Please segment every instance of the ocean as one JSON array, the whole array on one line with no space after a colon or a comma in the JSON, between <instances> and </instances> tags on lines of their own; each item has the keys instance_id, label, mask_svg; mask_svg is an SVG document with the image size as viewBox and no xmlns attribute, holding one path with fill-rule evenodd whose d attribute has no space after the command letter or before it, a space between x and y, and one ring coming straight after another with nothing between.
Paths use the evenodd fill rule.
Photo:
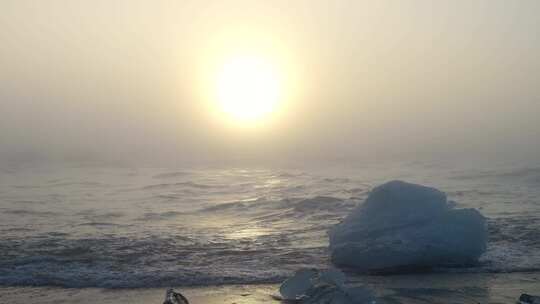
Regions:
<instances>
[{"instance_id":1,"label":"ocean","mask_svg":"<svg viewBox=\"0 0 540 304\"><path fill-rule=\"evenodd\" d=\"M271 169L267 168L142 168L99 166L31 166L3 168L0 172L0 287L52 286L68 288L98 287L104 289L278 283L298 269L307 267L330 268L327 231L364 200L372 187L389 180L399 179L435 187L445 192L459 207L476 208L488 219L489 242L487 252L482 256L478 265L465 268L433 269L435 273L450 275L458 274L470 276L504 274L515 277L522 273L533 279L540 276L540 167L509 164L492 167L411 162L380 165L329 166L322 168ZM353 280L384 283L387 279L349 273Z\"/></svg>"}]
</instances>

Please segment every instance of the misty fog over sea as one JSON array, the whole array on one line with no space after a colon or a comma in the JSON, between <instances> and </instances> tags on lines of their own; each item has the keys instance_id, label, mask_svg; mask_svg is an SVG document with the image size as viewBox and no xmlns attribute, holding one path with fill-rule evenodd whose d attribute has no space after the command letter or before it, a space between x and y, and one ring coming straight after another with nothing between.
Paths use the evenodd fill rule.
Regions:
<instances>
[{"instance_id":1,"label":"misty fog over sea","mask_svg":"<svg viewBox=\"0 0 540 304\"><path fill-rule=\"evenodd\" d=\"M540 0L375 0L222 0L218 1L190 0L0 0L0 303L72 304L163 303L164 288L178 288L194 304L252 304L278 300L311 303L397 304L514 303L521 293L540 294Z\"/></svg>"},{"instance_id":2,"label":"misty fog over sea","mask_svg":"<svg viewBox=\"0 0 540 304\"><path fill-rule=\"evenodd\" d=\"M381 165L329 166L323 169L205 168L176 169L79 166L47 167L34 166L5 168L0 172L0 286L15 286L101 287L105 288L132 287L194 286L228 283L246 283L279 282L301 267L329 267L327 230L337 223L365 198L372 187L390 179L402 179L437 187L460 206L478 208L488 219L489 239L487 252L481 257L479 266L464 268L435 269L441 273L540 273L540 167L524 167L516 165L481 167L437 164L416 162Z\"/></svg>"}]
</instances>

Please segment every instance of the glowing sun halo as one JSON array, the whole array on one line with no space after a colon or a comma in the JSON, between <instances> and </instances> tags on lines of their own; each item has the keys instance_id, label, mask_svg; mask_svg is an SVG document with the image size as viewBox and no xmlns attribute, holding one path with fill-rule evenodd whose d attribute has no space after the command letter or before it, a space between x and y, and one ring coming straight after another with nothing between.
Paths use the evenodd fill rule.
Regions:
<instances>
[{"instance_id":1,"label":"glowing sun halo","mask_svg":"<svg viewBox=\"0 0 540 304\"><path fill-rule=\"evenodd\" d=\"M217 76L216 87L217 101L222 111L235 121L244 123L258 121L275 110L278 104L280 98L281 90L280 78L275 67L269 62L261 58L246 56L233 58L226 62L218 72Z\"/></svg>"}]
</instances>

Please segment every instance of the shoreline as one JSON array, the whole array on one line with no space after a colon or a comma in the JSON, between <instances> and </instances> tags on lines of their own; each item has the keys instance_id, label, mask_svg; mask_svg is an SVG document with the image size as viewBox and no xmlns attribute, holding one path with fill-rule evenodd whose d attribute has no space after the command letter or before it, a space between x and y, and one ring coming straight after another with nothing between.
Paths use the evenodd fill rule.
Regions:
<instances>
[{"instance_id":1,"label":"shoreline","mask_svg":"<svg viewBox=\"0 0 540 304\"><path fill-rule=\"evenodd\" d=\"M141 304L159 304L163 303L165 296L166 288L105 289L101 288L73 288L51 287L0 287L0 303L8 303L12 304L23 303L38 303L42 304L65 303L73 303L88 304L92 303L109 304L118 303ZM189 300L191 304L204 303L210 304L227 303L235 303L239 304L272 302L280 303L271 296L276 294L280 284L263 284L261 285L238 285L206 286L182 288L175 288L176 291L180 291Z\"/></svg>"},{"instance_id":2,"label":"shoreline","mask_svg":"<svg viewBox=\"0 0 540 304\"><path fill-rule=\"evenodd\" d=\"M535 294L540 294L540 272L530 273L507 273L491 274L487 273L465 274L410 274L379 276L350 277L350 285L363 284L372 289L377 297L377 303L403 303L407 304L438 303L515 303L522 293ZM0 287L0 302L13 304L32 303L48 304L57 303L76 303L83 304L98 303L107 304L118 303L141 304L161 304L164 299L166 288L145 288L123 289L42 287ZM279 284L255 284L251 285L231 285L184 287L174 287L187 297L191 304L219 304L282 303L273 297L278 294Z\"/></svg>"}]
</instances>

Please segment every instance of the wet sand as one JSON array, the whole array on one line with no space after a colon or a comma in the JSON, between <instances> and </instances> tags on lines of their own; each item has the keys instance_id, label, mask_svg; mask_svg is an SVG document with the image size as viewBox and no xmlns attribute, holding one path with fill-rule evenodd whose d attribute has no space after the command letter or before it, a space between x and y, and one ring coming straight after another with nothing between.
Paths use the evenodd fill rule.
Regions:
<instances>
[{"instance_id":1,"label":"wet sand","mask_svg":"<svg viewBox=\"0 0 540 304\"><path fill-rule=\"evenodd\" d=\"M378 303L392 304L397 303L415 304L436 303L515 303L521 293L540 294L540 273L529 273L487 274L421 274L382 276L367 276L352 278L352 285L363 283L373 289L378 299ZM0 287L0 303L18 304L39 303L39 304L68 303L88 304L93 303L109 304L116 303L143 304L159 304L163 302L166 288L111 289L83 288L29 287ZM261 285L236 285L177 288L189 299L191 304L220 304L281 303L272 296L277 295L279 284L265 284Z\"/></svg>"},{"instance_id":2,"label":"wet sand","mask_svg":"<svg viewBox=\"0 0 540 304\"><path fill-rule=\"evenodd\" d=\"M4 287L0 289L0 303L6 303L15 304L19 303L60 304L65 303L76 304L88 304L92 303L109 304L115 303L138 304L162 304L164 299L166 288L110 289L86 288L66 288L44 287ZM278 285L233 285L229 286L213 286L189 288L175 288L175 290L180 291L188 298L191 304L203 304L234 303L238 304L259 303L279 303L279 301L274 300L272 295L277 289Z\"/></svg>"}]
</instances>

